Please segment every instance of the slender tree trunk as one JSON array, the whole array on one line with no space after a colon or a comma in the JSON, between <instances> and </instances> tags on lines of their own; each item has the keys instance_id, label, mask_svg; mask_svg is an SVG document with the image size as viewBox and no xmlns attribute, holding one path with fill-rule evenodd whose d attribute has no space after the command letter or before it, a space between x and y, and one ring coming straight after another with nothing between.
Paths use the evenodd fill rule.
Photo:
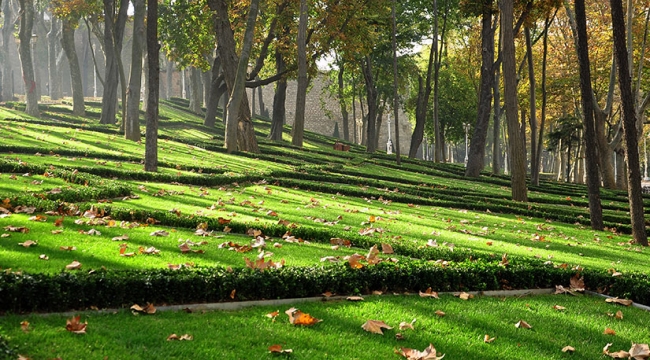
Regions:
<instances>
[{"instance_id":1,"label":"slender tree trunk","mask_svg":"<svg viewBox=\"0 0 650 360\"><path fill-rule=\"evenodd\" d=\"M286 101L287 85L287 79L283 76L276 84L275 95L274 93L273 109L271 129L269 139L276 141L281 141L282 139L283 128L286 111L285 105ZM280 51L276 50L275 54L276 64L276 72L281 73L285 71L286 65L284 58Z\"/></svg>"},{"instance_id":2,"label":"slender tree trunk","mask_svg":"<svg viewBox=\"0 0 650 360\"><path fill-rule=\"evenodd\" d=\"M168 58L166 60L166 80L165 99L170 99L173 95L173 77L174 65L172 61Z\"/></svg>"},{"instance_id":3,"label":"slender tree trunk","mask_svg":"<svg viewBox=\"0 0 650 360\"><path fill-rule=\"evenodd\" d=\"M552 20L551 18L547 17L545 22L545 26L543 38L542 70L541 88L542 96L542 103L539 134L537 145L536 156L534 160L538 167L537 176L532 180L533 184L539 186L540 174L542 171L542 148L547 106L547 89L546 85L547 71L548 39L548 30Z\"/></svg>"},{"instance_id":4,"label":"slender tree trunk","mask_svg":"<svg viewBox=\"0 0 650 360\"><path fill-rule=\"evenodd\" d=\"M353 114L352 118L353 118L352 122L353 128L354 143L359 145L358 132L357 116L356 107L356 84L355 77L353 77L352 84L352 110Z\"/></svg>"},{"instance_id":5,"label":"slender tree trunk","mask_svg":"<svg viewBox=\"0 0 650 360\"><path fill-rule=\"evenodd\" d=\"M158 131L159 101L159 80L160 68L159 61L158 26L158 0L148 0L147 3L147 58L149 69L147 76L149 77L149 95L147 99L146 128L145 164L145 171L156 172L158 163L157 141Z\"/></svg>"},{"instance_id":6,"label":"slender tree trunk","mask_svg":"<svg viewBox=\"0 0 650 360\"><path fill-rule=\"evenodd\" d=\"M349 116L346 102L344 92L344 61L340 59L339 63L338 80L338 87L337 92L342 119L343 127L343 139L349 142Z\"/></svg>"},{"instance_id":7,"label":"slender tree trunk","mask_svg":"<svg viewBox=\"0 0 650 360\"><path fill-rule=\"evenodd\" d=\"M12 69L10 60L9 62L9 46L13 32L12 18L14 17L9 0L3 0L2 9L4 16L3 26L1 30L3 43L2 44L3 61L2 62L2 71L3 75L2 82L2 94L0 94L4 101L13 100L14 97L12 83Z\"/></svg>"},{"instance_id":8,"label":"slender tree trunk","mask_svg":"<svg viewBox=\"0 0 650 360\"><path fill-rule=\"evenodd\" d=\"M495 77L493 83L494 106L493 107L494 111L493 120L493 148L492 171L493 174L497 175L501 173L501 154L500 145L501 123L500 89L499 85L500 71L497 67L495 71Z\"/></svg>"},{"instance_id":9,"label":"slender tree trunk","mask_svg":"<svg viewBox=\"0 0 650 360\"><path fill-rule=\"evenodd\" d=\"M35 117L40 117L37 100L37 95L35 78L31 48L32 32L34 16L34 5L33 0L19 0L21 15L20 14L19 47L19 52L22 69L23 80L25 85L26 105L26 113Z\"/></svg>"},{"instance_id":10,"label":"slender tree trunk","mask_svg":"<svg viewBox=\"0 0 650 360\"><path fill-rule=\"evenodd\" d=\"M147 76L149 70L149 66L146 36L146 27L145 30L145 35L143 38L143 63L142 72L143 76L142 85L143 89L141 89L142 94L141 99L143 99L141 112L143 112L146 114L147 110L149 93L150 89L149 82L149 76ZM159 92L160 95L160 89Z\"/></svg>"},{"instance_id":11,"label":"slender tree trunk","mask_svg":"<svg viewBox=\"0 0 650 360\"><path fill-rule=\"evenodd\" d=\"M120 0L120 8L115 18L115 0L103 0L105 21L104 24L104 49L106 61L105 81L102 102L102 109L100 123L105 124L114 124L116 120L117 106L117 95L119 80L123 73L120 69L120 58L124 28L127 17L127 12L129 0Z\"/></svg>"},{"instance_id":12,"label":"slender tree trunk","mask_svg":"<svg viewBox=\"0 0 650 360\"><path fill-rule=\"evenodd\" d=\"M297 86L296 103L295 118L292 131L292 144L299 147L303 147L304 125L305 120L306 94L308 85L307 68L306 43L306 39L308 16L308 11L307 0L300 0L300 7L299 26L297 40L297 47L298 71Z\"/></svg>"},{"instance_id":13,"label":"slender tree trunk","mask_svg":"<svg viewBox=\"0 0 650 360\"><path fill-rule=\"evenodd\" d=\"M201 72L198 68L194 67L190 67L189 69L190 92L190 96L189 109L196 114L202 114L202 102L203 96L201 78Z\"/></svg>"},{"instance_id":14,"label":"slender tree trunk","mask_svg":"<svg viewBox=\"0 0 650 360\"><path fill-rule=\"evenodd\" d=\"M506 117L508 125L508 136L511 159L511 183L513 200L527 202L526 174L526 154L520 134L520 123L518 119L517 105L517 95L516 72L514 37L513 22L513 0L503 0L501 4L501 14L503 37L503 54L504 94L505 99Z\"/></svg>"},{"instance_id":15,"label":"slender tree trunk","mask_svg":"<svg viewBox=\"0 0 650 360\"><path fill-rule=\"evenodd\" d=\"M213 60L212 68L210 72L211 77L210 82L210 89L206 101L206 111L204 119L204 125L210 127L214 127L216 123L216 116L218 107L219 95L219 88L224 79L220 75L221 71L220 70L221 66L220 57L216 56Z\"/></svg>"},{"instance_id":16,"label":"slender tree trunk","mask_svg":"<svg viewBox=\"0 0 650 360\"><path fill-rule=\"evenodd\" d=\"M628 50L625 41L625 20L621 0L610 0L611 8L613 36L619 72L619 86L623 111L623 124L627 165L627 173L628 195L632 228L632 234L637 244L648 246L647 234L645 230L644 209L641 185L641 178L636 123L636 114L630 76L630 66L628 60Z\"/></svg>"},{"instance_id":17,"label":"slender tree trunk","mask_svg":"<svg viewBox=\"0 0 650 360\"><path fill-rule=\"evenodd\" d=\"M492 26L492 14L493 10L491 6L483 5L481 34L482 50L481 79L479 94L478 114L471 140L465 176L470 177L479 177L484 167L485 149L492 103L492 90L494 79L494 30Z\"/></svg>"},{"instance_id":18,"label":"slender tree trunk","mask_svg":"<svg viewBox=\"0 0 650 360\"><path fill-rule=\"evenodd\" d=\"M416 120L411 139L411 142L409 150L409 158L415 158L419 147L422 143L424 136L424 131L426 120L427 105L428 101L425 100L426 95L425 84L424 86L425 81L420 74L418 77L418 91L415 114ZM433 47L431 47L429 63L429 69L432 69L433 57ZM431 90L431 87L429 83L429 94ZM429 74L427 78L431 77Z\"/></svg>"},{"instance_id":19,"label":"slender tree trunk","mask_svg":"<svg viewBox=\"0 0 650 360\"><path fill-rule=\"evenodd\" d=\"M82 77L75 45L74 38L75 29L69 21L63 19L62 26L62 31L61 44L68 61L70 70L72 90L73 100L73 114L79 116L85 116L85 107Z\"/></svg>"},{"instance_id":20,"label":"slender tree trunk","mask_svg":"<svg viewBox=\"0 0 650 360\"><path fill-rule=\"evenodd\" d=\"M585 5L583 0L575 0L576 26L577 34L576 45L578 53L580 76L581 100L583 111L583 122L585 131L586 159L586 170L589 199L590 221L593 230L603 230L602 208L599 189L600 183L598 165L598 148L596 142L596 123L594 119L595 113L592 92L590 64L587 37Z\"/></svg>"},{"instance_id":21,"label":"slender tree trunk","mask_svg":"<svg viewBox=\"0 0 650 360\"><path fill-rule=\"evenodd\" d=\"M532 42L530 32L530 30L527 26L524 30L526 42L527 59L528 65L529 89L529 95L530 115L529 119L531 131L531 154L530 158L531 164L531 183L535 185L539 184L539 159L537 153L537 137L538 131L536 113L536 81L535 77L532 46Z\"/></svg>"},{"instance_id":22,"label":"slender tree trunk","mask_svg":"<svg viewBox=\"0 0 650 360\"><path fill-rule=\"evenodd\" d=\"M50 30L47 35L48 43L48 66L49 70L48 73L49 95L51 100L59 100L62 96L62 77L59 57L60 59L61 52L59 40L61 31L61 21L55 18L51 18L50 23Z\"/></svg>"},{"instance_id":23,"label":"slender tree trunk","mask_svg":"<svg viewBox=\"0 0 650 360\"><path fill-rule=\"evenodd\" d=\"M376 137L376 123L378 102L377 91L372 71L372 65L370 56L366 55L362 65L362 71L365 79L368 110L367 114L365 138L366 142L366 149L367 153L374 153L377 149L377 143L374 141Z\"/></svg>"},{"instance_id":24,"label":"slender tree trunk","mask_svg":"<svg viewBox=\"0 0 650 360\"><path fill-rule=\"evenodd\" d=\"M399 111L398 86L398 73L396 35L396 0L393 0L392 5L392 44L393 66L393 109L395 129L395 144L396 164L401 166L401 163L399 133L399 119L398 115ZM389 134L391 130L389 126L388 130ZM437 33L436 35L436 41L437 39ZM437 78L436 83L437 85ZM437 102L436 107L437 109Z\"/></svg>"},{"instance_id":25,"label":"slender tree trunk","mask_svg":"<svg viewBox=\"0 0 650 360\"><path fill-rule=\"evenodd\" d=\"M142 50L145 39L144 17L146 10L145 0L133 0L134 6L132 53L131 72L127 94L125 130L125 138L134 141L140 141L141 136L139 122L140 116L140 101L142 78L142 66L143 54Z\"/></svg>"}]
</instances>

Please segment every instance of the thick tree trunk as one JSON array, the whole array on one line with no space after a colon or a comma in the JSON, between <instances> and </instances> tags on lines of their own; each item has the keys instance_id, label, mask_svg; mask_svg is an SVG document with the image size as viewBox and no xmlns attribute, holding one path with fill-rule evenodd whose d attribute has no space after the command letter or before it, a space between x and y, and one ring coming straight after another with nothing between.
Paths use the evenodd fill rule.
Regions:
<instances>
[{"instance_id":1,"label":"thick tree trunk","mask_svg":"<svg viewBox=\"0 0 650 360\"><path fill-rule=\"evenodd\" d=\"M149 95L147 99L146 126L145 167L145 171L156 172L158 163L157 141L158 131L159 97L159 76L160 72L159 59L158 29L158 0L147 0L147 28L146 32L147 46L147 58L149 69L147 75L149 78Z\"/></svg>"},{"instance_id":2,"label":"thick tree trunk","mask_svg":"<svg viewBox=\"0 0 650 360\"><path fill-rule=\"evenodd\" d=\"M70 70L72 90L73 100L73 115L85 116L85 107L82 81L82 77L75 45L74 38L75 30L69 21L63 20L62 27L61 45L68 60Z\"/></svg>"},{"instance_id":3,"label":"thick tree trunk","mask_svg":"<svg viewBox=\"0 0 650 360\"><path fill-rule=\"evenodd\" d=\"M145 0L133 0L134 6L133 34L132 45L132 55L131 70L127 94L125 132L125 138L134 141L140 141L141 134L139 125L140 113L140 101L142 78L142 64L143 54L142 50L145 39L144 17L146 11Z\"/></svg>"},{"instance_id":4,"label":"thick tree trunk","mask_svg":"<svg viewBox=\"0 0 650 360\"><path fill-rule=\"evenodd\" d=\"M21 16L20 14L19 47L19 53L22 69L22 75L25 87L26 103L26 113L35 117L40 117L37 100L37 93L36 89L37 85L35 81L32 55L31 48L32 32L34 16L34 5L33 0L19 0Z\"/></svg>"},{"instance_id":5,"label":"thick tree trunk","mask_svg":"<svg viewBox=\"0 0 650 360\"><path fill-rule=\"evenodd\" d=\"M366 149L367 153L374 153L377 149L377 143L375 142L376 136L376 125L378 102L378 96L374 78L372 71L371 57L366 55L362 65L362 70L364 77L366 88L366 93L368 109L367 114L364 134L365 134Z\"/></svg>"},{"instance_id":6,"label":"thick tree trunk","mask_svg":"<svg viewBox=\"0 0 650 360\"><path fill-rule=\"evenodd\" d=\"M347 104L345 100L344 89L344 63L342 59L339 63L338 80L338 89L337 93L341 112L343 127L343 139L349 142L349 116L348 111Z\"/></svg>"},{"instance_id":7,"label":"thick tree trunk","mask_svg":"<svg viewBox=\"0 0 650 360\"><path fill-rule=\"evenodd\" d=\"M216 56L213 60L212 68L210 72L210 89L206 101L206 111L204 119L204 125L210 127L214 127L216 123L216 116L218 107L219 95L219 88L223 80L223 76L221 76L221 66L220 57Z\"/></svg>"},{"instance_id":8,"label":"thick tree trunk","mask_svg":"<svg viewBox=\"0 0 650 360\"><path fill-rule=\"evenodd\" d=\"M639 158L634 98L632 91L629 62L627 61L628 51L625 41L625 22L621 0L610 0L611 8L613 35L619 72L619 86L623 111L623 124L627 165L627 173L628 195L632 228L632 234L637 244L648 246L647 234L645 230L644 209L641 184L640 162Z\"/></svg>"},{"instance_id":9,"label":"thick tree trunk","mask_svg":"<svg viewBox=\"0 0 650 360\"><path fill-rule=\"evenodd\" d=\"M581 99L583 111L583 121L585 132L585 143L587 186L588 186L590 218L592 229L597 230L603 230L602 209L599 190L600 182L598 166L598 160L599 156L596 141L596 133L594 115L595 113L592 92L590 64L587 37L585 7L584 0L575 0L576 26L576 31L577 35L576 44L578 55L580 74Z\"/></svg>"},{"instance_id":10,"label":"thick tree trunk","mask_svg":"<svg viewBox=\"0 0 650 360\"><path fill-rule=\"evenodd\" d=\"M298 70L297 83L296 104L295 117L292 132L292 143L294 146L303 147L303 142L305 117L306 95L308 85L307 68L306 39L308 16L308 11L307 0L300 0L300 7L299 26L297 40L297 48Z\"/></svg>"},{"instance_id":11,"label":"thick tree trunk","mask_svg":"<svg viewBox=\"0 0 650 360\"><path fill-rule=\"evenodd\" d=\"M273 108L271 128L269 136L270 140L278 141L282 140L283 127L285 119L286 108L285 105L286 101L287 83L286 77L282 77L276 84L276 86L273 103ZM276 49L275 55L276 65L276 73L283 73L286 69L286 65L283 54Z\"/></svg>"},{"instance_id":12,"label":"thick tree trunk","mask_svg":"<svg viewBox=\"0 0 650 360\"><path fill-rule=\"evenodd\" d=\"M62 76L60 62L61 49L59 40L61 33L61 21L55 18L51 18L50 25L50 30L47 35L48 45L48 66L49 70L48 73L49 95L51 100L59 100L62 96Z\"/></svg>"},{"instance_id":13,"label":"thick tree trunk","mask_svg":"<svg viewBox=\"0 0 650 360\"><path fill-rule=\"evenodd\" d=\"M226 1L222 0L210 0L209 4L212 10L216 10L216 25L217 41L219 45L217 49L221 58L223 72L231 99L236 81L234 76L238 73L239 59L235 52L236 47L234 38L234 34L228 16L228 5ZM238 124L235 122L236 130L244 132L239 134L235 133L236 139L235 145L225 146L231 151L237 150L257 153L259 151L251 119L248 99L243 87L245 79L247 64L242 63L242 73L241 84L240 105L236 111ZM229 104L224 118L230 119L231 109L234 110ZM226 133L226 141L228 141L228 136ZM228 126L228 120L226 120L226 126Z\"/></svg>"},{"instance_id":14,"label":"thick tree trunk","mask_svg":"<svg viewBox=\"0 0 650 360\"><path fill-rule=\"evenodd\" d=\"M517 105L517 95L516 72L514 37L513 22L513 0L504 0L501 4L501 14L503 37L503 54L504 94L505 102L506 118L508 125L508 136L511 159L511 184L513 200L523 202L527 201L526 175L526 154L520 134L520 123L518 119Z\"/></svg>"},{"instance_id":15,"label":"thick tree trunk","mask_svg":"<svg viewBox=\"0 0 650 360\"><path fill-rule=\"evenodd\" d=\"M190 85L190 94L189 109L196 114L202 114L202 103L203 97L202 84L201 80L202 78L200 69L194 67L190 67L189 69L190 77L189 75Z\"/></svg>"},{"instance_id":16,"label":"thick tree trunk","mask_svg":"<svg viewBox=\"0 0 650 360\"><path fill-rule=\"evenodd\" d=\"M481 35L482 49L481 80L479 94L478 114L471 140L465 176L470 177L479 177L484 167L485 149L490 117L492 102L492 90L494 79L494 30L492 27L492 13L493 9L488 5L483 6Z\"/></svg>"},{"instance_id":17,"label":"thick tree trunk","mask_svg":"<svg viewBox=\"0 0 650 360\"><path fill-rule=\"evenodd\" d=\"M103 0L105 21L104 24L104 49L106 62L105 79L102 101L102 110L100 119L100 123L105 124L113 124L116 122L118 86L120 77L123 72L120 71L120 58L124 29L127 17L127 12L129 0L120 0L120 7L117 14L117 19L115 12L115 0Z\"/></svg>"}]
</instances>

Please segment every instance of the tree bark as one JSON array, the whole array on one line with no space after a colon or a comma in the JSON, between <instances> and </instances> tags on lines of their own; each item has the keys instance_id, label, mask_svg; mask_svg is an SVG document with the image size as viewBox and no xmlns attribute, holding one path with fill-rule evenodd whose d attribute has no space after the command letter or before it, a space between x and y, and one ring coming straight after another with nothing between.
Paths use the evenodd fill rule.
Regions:
<instances>
[{"instance_id":1,"label":"tree bark","mask_svg":"<svg viewBox=\"0 0 650 360\"><path fill-rule=\"evenodd\" d=\"M633 237L636 243L648 247L647 235L645 229L644 210L641 183L641 178L636 123L636 114L630 74L630 65L628 61L628 51L626 43L624 14L621 0L610 0L611 8L613 36L618 67L619 88L621 95L621 100L623 111L623 124L627 165L627 172L628 194Z\"/></svg>"},{"instance_id":2,"label":"tree bark","mask_svg":"<svg viewBox=\"0 0 650 360\"><path fill-rule=\"evenodd\" d=\"M69 20L62 20L62 31L61 44L68 61L70 70L72 90L73 100L73 114L79 116L85 116L85 108L83 88L82 77L75 45L74 38L75 29Z\"/></svg>"},{"instance_id":3,"label":"tree bark","mask_svg":"<svg viewBox=\"0 0 650 360\"><path fill-rule=\"evenodd\" d=\"M20 14L19 47L19 52L22 70L22 74L25 87L26 103L26 113L32 116L36 117L40 116L37 99L37 95L35 78L31 48L32 33L34 16L34 5L33 0L19 0L21 15Z\"/></svg>"},{"instance_id":4,"label":"tree bark","mask_svg":"<svg viewBox=\"0 0 650 360\"><path fill-rule=\"evenodd\" d=\"M3 75L2 82L2 93L0 96L5 101L13 100L14 97L12 83L12 69L10 60L9 62L9 45L11 41L11 37L13 32L13 25L11 20L14 16L10 4L10 0L4 0L2 7L2 11L4 14L4 19L3 26L1 30L3 43L2 46L3 59L2 64L2 71Z\"/></svg>"},{"instance_id":5,"label":"tree bark","mask_svg":"<svg viewBox=\"0 0 650 360\"><path fill-rule=\"evenodd\" d=\"M494 30L492 26L492 15L493 9L488 5L483 5L482 16L481 35L482 49L481 80L479 94L478 114L471 140L468 158L468 163L465 172L465 176L470 177L479 177L484 167L485 149L489 124L492 102L492 90L494 79ZM515 117L517 116L515 107Z\"/></svg>"},{"instance_id":6,"label":"tree bark","mask_svg":"<svg viewBox=\"0 0 650 360\"><path fill-rule=\"evenodd\" d=\"M580 76L581 100L583 111L583 121L585 132L585 144L587 185L588 189L589 199L590 221L593 230L603 230L602 208L599 189L600 183L598 165L598 160L599 156L596 141L596 123L594 119L595 107L593 102L590 65L587 37L585 5L583 0L575 0L576 26L577 37L576 42L578 53Z\"/></svg>"},{"instance_id":7,"label":"tree bark","mask_svg":"<svg viewBox=\"0 0 650 360\"><path fill-rule=\"evenodd\" d=\"M210 90L207 97L206 102L206 111L204 119L204 125L210 127L214 127L216 123L216 117L218 106L219 96L220 98L219 89L223 81L223 77L221 74L221 66L220 57L216 56L213 60L212 68L210 72Z\"/></svg>"},{"instance_id":8,"label":"tree bark","mask_svg":"<svg viewBox=\"0 0 650 360\"><path fill-rule=\"evenodd\" d=\"M145 171L156 172L158 163L157 141L158 131L159 101L159 77L160 71L159 58L158 29L158 0L147 0L147 23L146 27L147 49L147 58L149 69L147 75L149 79L148 83L150 88L147 100L146 125Z\"/></svg>"},{"instance_id":9,"label":"tree bark","mask_svg":"<svg viewBox=\"0 0 650 360\"><path fill-rule=\"evenodd\" d=\"M292 144L299 147L303 147L304 125L305 120L306 94L308 85L307 68L306 41L308 14L307 0L300 0L300 7L299 26L297 40L297 50L298 68L297 85L296 104L295 117L292 132Z\"/></svg>"},{"instance_id":10,"label":"tree bark","mask_svg":"<svg viewBox=\"0 0 650 360\"><path fill-rule=\"evenodd\" d=\"M501 173L501 149L500 145L501 125L501 116L500 93L499 81L500 77L500 71L497 67L495 71L495 75L493 83L493 100L494 104L493 109L494 109L493 122L493 133L492 135L493 139L492 150L493 154L492 163L492 174L497 175Z\"/></svg>"},{"instance_id":11,"label":"tree bark","mask_svg":"<svg viewBox=\"0 0 650 360\"><path fill-rule=\"evenodd\" d=\"M129 0L120 0L120 7L117 14L117 19L115 12L115 0L103 0L105 21L104 24L104 49L106 61L105 80L102 101L102 109L100 123L105 124L113 124L116 122L118 81L123 73L120 69L120 61L121 51L124 29L127 18L127 12Z\"/></svg>"},{"instance_id":12,"label":"tree bark","mask_svg":"<svg viewBox=\"0 0 650 360\"><path fill-rule=\"evenodd\" d=\"M133 0L134 10L131 70L127 94L125 132L125 138L129 140L140 141L141 134L139 125L140 113L140 101L142 77L143 44L145 40L144 18L146 10L145 0Z\"/></svg>"},{"instance_id":13,"label":"tree bark","mask_svg":"<svg viewBox=\"0 0 650 360\"><path fill-rule=\"evenodd\" d=\"M340 59L339 63L338 80L338 87L337 92L342 119L343 127L343 139L349 142L349 117L347 105L344 93L344 61Z\"/></svg>"},{"instance_id":14,"label":"tree bark","mask_svg":"<svg viewBox=\"0 0 650 360\"><path fill-rule=\"evenodd\" d=\"M48 66L49 70L48 73L49 95L51 100L59 100L62 96L62 79L60 59L61 51L59 40L61 33L61 21L55 18L51 18L50 23L50 30L47 35L48 43Z\"/></svg>"},{"instance_id":15,"label":"tree bark","mask_svg":"<svg viewBox=\"0 0 650 360\"><path fill-rule=\"evenodd\" d=\"M366 87L366 97L368 107L366 119L365 137L366 147L366 153L374 153L377 149L377 143L375 142L376 136L376 125L378 105L378 96L373 73L372 72L372 59L367 54L362 64L362 70Z\"/></svg>"},{"instance_id":16,"label":"tree bark","mask_svg":"<svg viewBox=\"0 0 650 360\"><path fill-rule=\"evenodd\" d=\"M546 85L547 73L548 40L548 31L552 21L552 18L546 17L543 39L542 69L541 89L542 95L542 103L539 134L537 145L536 156L534 160L538 167L536 178L533 178L532 183L539 186L540 174L542 171L542 148L547 106L547 89Z\"/></svg>"},{"instance_id":17,"label":"tree bark","mask_svg":"<svg viewBox=\"0 0 650 360\"><path fill-rule=\"evenodd\" d=\"M195 67L191 67L189 69L190 90L190 94L189 109L196 114L202 114L202 107L203 95L201 79L202 79L201 73L200 69Z\"/></svg>"},{"instance_id":18,"label":"tree bark","mask_svg":"<svg viewBox=\"0 0 650 360\"><path fill-rule=\"evenodd\" d=\"M535 77L531 36L529 27L525 27L524 31L525 35L527 57L529 85L529 104L530 108L529 110L530 114L529 118L531 133L531 154L530 158L531 164L531 183L535 185L539 185L539 159L537 153L537 135L538 133L536 113L536 81Z\"/></svg>"},{"instance_id":19,"label":"tree bark","mask_svg":"<svg viewBox=\"0 0 650 360\"><path fill-rule=\"evenodd\" d=\"M508 136L511 159L510 160L512 197L514 201L527 202L526 171L526 154L520 134L520 124L518 116L515 51L514 40L513 17L513 0L504 0L501 4L501 16L503 36L503 63L504 91L506 118L508 125Z\"/></svg>"},{"instance_id":20,"label":"tree bark","mask_svg":"<svg viewBox=\"0 0 650 360\"><path fill-rule=\"evenodd\" d=\"M281 141L282 139L283 128L286 111L285 102L286 104L287 82L286 77L282 77L276 84L273 103L273 108L271 128L269 136L269 139L275 141ZM278 73L283 72L286 68L286 64L284 60L284 57L281 52L276 49L275 55L276 65L276 70Z\"/></svg>"},{"instance_id":21,"label":"tree bark","mask_svg":"<svg viewBox=\"0 0 650 360\"><path fill-rule=\"evenodd\" d=\"M392 5L392 44L393 66L393 110L395 129L395 144L396 164L401 165L400 145L399 138L399 119L398 115L399 111L398 86L397 45L396 36L396 0L393 0ZM388 126L388 132L390 136L391 129ZM436 27L436 40L437 38L437 25Z\"/></svg>"}]
</instances>

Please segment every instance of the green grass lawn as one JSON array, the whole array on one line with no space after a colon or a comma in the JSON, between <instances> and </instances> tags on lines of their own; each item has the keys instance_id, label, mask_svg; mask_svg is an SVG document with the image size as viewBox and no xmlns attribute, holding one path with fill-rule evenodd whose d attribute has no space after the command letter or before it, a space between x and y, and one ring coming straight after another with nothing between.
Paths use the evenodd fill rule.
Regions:
<instances>
[{"instance_id":1,"label":"green grass lawn","mask_svg":"<svg viewBox=\"0 0 650 360\"><path fill-rule=\"evenodd\" d=\"M211 359L278 358L267 351L269 346L277 344L294 352L287 358L304 359L399 359L393 350L402 347L424 350L430 343L448 359L602 359L602 348L612 342L611 351L628 350L632 343L650 343L650 318L644 310L605 303L604 299L586 296L551 295L516 298L479 297L465 301L450 295L442 295L440 300L415 296L367 296L362 302L338 301L298 304L297 308L323 321L311 326L293 326L284 313L290 305L253 307L237 311L159 312L153 315L134 315L128 310L100 314L91 312L81 313L81 322L87 322L87 333L79 335L66 331L65 325L70 316L11 315L0 318L0 329L20 353L35 359L59 357L66 359L78 358L151 359ZM368 320L380 320L394 328L381 335L364 331L361 326ZM170 334L193 336L192 341L166 341ZM414 329L399 330L400 323L414 321ZM514 327L521 320L531 325L531 329ZM565 345L575 347L575 353L561 352ZM280 313L274 321L264 315L276 311ZM23 321L29 322L29 330L25 332L20 329ZM605 328L614 329L615 335L604 335ZM492 343L484 343L485 334L494 339ZM620 310L624 319L618 319L613 315ZM564 306L565 310L554 310L555 305ZM396 340L396 333L401 333L404 339ZM436 311L445 312L441 318Z\"/></svg>"},{"instance_id":2,"label":"green grass lawn","mask_svg":"<svg viewBox=\"0 0 650 360\"><path fill-rule=\"evenodd\" d=\"M0 193L8 202L46 199L51 189L100 189L118 184L131 188L133 197L104 199L89 195L57 203L50 210L109 207L126 213L161 212L175 219L223 219L255 229L274 228L281 222L311 232L305 243L286 242L280 235L267 237L263 255L257 248L242 253L221 244L253 245L254 236L246 235L241 226L230 232L215 231L204 237L196 235L194 229L155 224L156 219L100 220L95 224L80 213L50 214L45 221L30 221L31 214L0 215L0 268L7 274L18 272L51 275L99 270L158 270L181 264L204 269L244 268L246 260L261 256L297 269L323 264L322 258L369 253L368 240L406 250L401 254L379 254L409 265L448 259L418 258L430 246L437 246L442 257L462 253L468 263L478 256L495 264L505 255L522 259L621 274L622 278L647 275L648 250L631 243L632 237L617 230L594 231L578 221L588 215L584 185L549 183L530 191L530 204L510 203L509 178L499 176L465 179L461 167L450 164L435 164L407 159L400 168L385 154L366 155L361 147L353 146L349 153L331 150L332 138L307 132L304 150L263 139L271 127L267 119L254 119L262 154L226 154L223 150L223 124L207 129L200 118L184 110L185 100L174 99L162 103L159 146L160 174L170 181L132 181L153 178L128 176L143 173L144 144L124 140L116 126L98 126L99 103L87 102L89 118L71 117L69 104L47 105L43 120L32 119L17 111L0 107L0 133L7 151L0 154L0 166L25 164L73 171L109 174L110 182L92 180L88 187L41 174L0 173ZM409 296L368 296L364 302L337 301L299 304L298 308L324 321L309 327L292 326L283 312L291 306L257 307L236 311L160 312L152 316L133 316L127 309L111 313L83 312L81 321L88 321L88 334L76 335L65 331L66 317L12 314L0 317L0 353L3 339L30 358L209 359L278 358L266 349L275 343L294 350L289 359L397 359L394 349L405 347L422 350L431 343L449 359L601 359L603 346L612 342L611 351L628 350L632 343L649 343L650 315L640 309L619 307L590 296L541 296L517 298L478 297L467 302L446 294L438 300ZM627 202L624 192L602 191L606 217L626 220ZM361 325L367 320L382 320L393 327L416 318L415 330L388 330L383 336L362 331ZM557 213L571 214L557 220L522 215L529 207L542 207L550 218ZM331 234L352 240L352 246L333 249L329 239ZM192 341L165 341L171 333L193 335ZM196 184L213 176L221 185L211 187ZM530 323L533 329L518 329L513 325L520 320ZM495 211L471 210L476 201ZM263 315L280 309L280 315L275 322ZM439 199L456 204L452 206L431 206ZM9 226L29 228L29 232L9 232ZM577 349L573 354L560 351L567 344ZM363 237L360 233L369 228L382 230ZM82 264L81 269L66 269L74 260ZM29 331L22 332L20 322L29 321ZM625 315L622 320L609 315L619 310ZM483 341L485 334L497 338L489 344ZM603 335L605 328L612 328L617 335ZM166 236L153 236L154 231L166 231ZM447 313L443 318L435 315L436 309ZM554 304L566 307L564 311L554 310ZM288 126L282 139L290 139ZM31 240L37 245L20 246ZM404 341L394 338L401 331ZM190 251L180 251L184 242Z\"/></svg>"}]
</instances>

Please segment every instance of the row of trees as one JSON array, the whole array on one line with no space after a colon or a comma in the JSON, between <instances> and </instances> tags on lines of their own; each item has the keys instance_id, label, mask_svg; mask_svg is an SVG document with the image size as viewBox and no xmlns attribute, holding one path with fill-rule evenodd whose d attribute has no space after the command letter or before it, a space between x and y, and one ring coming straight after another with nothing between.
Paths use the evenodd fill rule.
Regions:
<instances>
[{"instance_id":1,"label":"row of trees","mask_svg":"<svg viewBox=\"0 0 650 360\"><path fill-rule=\"evenodd\" d=\"M465 176L478 177L490 158L492 171L500 174L505 153L512 178L513 200L527 200L527 174L532 184L539 184L545 141L559 150L572 148L572 138L564 137L561 124L547 119L581 119L582 126L574 128L581 140L573 149L585 162L595 228L599 228L598 191L602 183L606 188L628 187L633 218L639 219L640 181L638 143L650 93L642 91L646 83L645 50L650 11L647 4L631 1L590 2L583 14L584 0L435 0L377 1L209 0L164 1L146 6L143 0L51 0L34 4L33 0L3 0L3 55L8 44L4 35L18 28L19 50L26 93L27 112L38 117L30 42L35 14L47 12L52 36L49 58L56 59L59 45L69 62L75 115L84 113L81 78L73 35L83 21L96 37L105 59L101 123L110 124L117 122L117 104L122 103L121 122L127 139L140 140L138 117L143 68L148 75L158 68L158 43L168 58L182 68L191 67L190 78L204 76L206 100L205 125L214 126L218 100L225 95L226 150L258 152L246 89L275 83L271 139L281 141L288 79L297 79L298 86L292 142L302 147L306 93L311 80L319 73L315 62L325 55L332 59L332 86L341 108L343 139L350 140L350 112L359 102L363 119L362 142L370 153L378 149L378 131L385 113L392 111L398 130L398 106L406 108L414 127L408 156L414 157L425 136L433 141L435 162L444 162L447 142L458 140L471 124L471 139ZM147 75L147 155L155 156L155 119L158 79ZM128 80L121 57L127 21L133 21L132 55ZM421 53L409 51L417 44L426 44ZM199 113L202 104L193 100L190 106ZM641 224L634 236L642 243ZM145 22L150 32L145 43ZM588 18L590 28L582 30ZM549 132L553 141L546 141Z\"/></svg>"}]
</instances>

